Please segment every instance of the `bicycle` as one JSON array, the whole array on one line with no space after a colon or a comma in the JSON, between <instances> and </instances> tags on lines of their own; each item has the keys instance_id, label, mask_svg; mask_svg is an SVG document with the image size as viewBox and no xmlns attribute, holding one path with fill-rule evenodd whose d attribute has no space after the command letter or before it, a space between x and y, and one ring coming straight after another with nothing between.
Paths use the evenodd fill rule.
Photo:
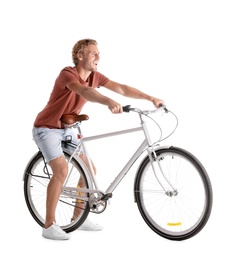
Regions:
<instances>
[{"instance_id":1,"label":"bicycle","mask_svg":"<svg viewBox=\"0 0 234 260\"><path fill-rule=\"evenodd\" d=\"M113 192L140 156L144 155L143 159L140 163L135 176L134 187L134 198L143 219L150 228L160 236L170 240L184 240L192 237L199 233L206 224L211 214L213 198L212 187L209 177L204 167L198 159L191 153L181 148L172 146L160 146L160 142L173 134L178 124L178 120L175 114L163 106L157 109L143 111L137 108L131 108L131 106L122 107L124 112L134 112L139 115L140 125L142 126L88 137L83 137L80 125L84 121L90 118L86 115L73 115L75 114L64 115L60 120L68 127L73 127L77 132L77 136L80 140L80 144L76 146L69 138L62 142L64 154L69 166L68 175L63 187L58 204L56 212L57 223L67 232L71 232L77 229L85 220L90 212L95 213L101 213L106 209L108 200L113 196ZM90 158L85 143L95 140L124 134L128 134L140 131L144 133L144 139L142 143L110 185L104 192L99 189ZM47 186L52 174L40 150L29 160L25 170L23 178L24 184L24 195L27 206L32 216L40 226L44 225L46 193ZM151 116L157 112L165 114L171 114L176 120L176 124L173 130L164 139L162 135L162 130L157 122ZM152 142L145 120L146 117L151 119L156 123L160 133L160 137L156 142ZM80 155L81 147L86 157L89 164L85 164Z\"/></svg>"}]
</instances>

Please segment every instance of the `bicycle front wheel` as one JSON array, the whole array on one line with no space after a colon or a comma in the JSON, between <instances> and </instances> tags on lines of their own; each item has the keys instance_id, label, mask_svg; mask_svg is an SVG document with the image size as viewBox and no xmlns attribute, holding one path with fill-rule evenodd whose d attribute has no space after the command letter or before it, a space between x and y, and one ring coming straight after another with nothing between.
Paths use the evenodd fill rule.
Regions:
<instances>
[{"instance_id":1,"label":"bicycle front wheel","mask_svg":"<svg viewBox=\"0 0 234 260\"><path fill-rule=\"evenodd\" d=\"M152 163L156 164L156 174L153 170L150 160L148 156L143 160L136 177L135 186L135 199L142 216L145 221L151 229L159 235L167 239L174 240L184 240L192 237L202 230L206 224L211 213L213 196L211 183L206 171L203 166L194 155L183 149L174 147L167 148L162 148L155 151L157 159ZM169 189L162 188L157 176L162 173L164 174L164 182L166 178Z\"/></svg>"},{"instance_id":2,"label":"bicycle front wheel","mask_svg":"<svg viewBox=\"0 0 234 260\"><path fill-rule=\"evenodd\" d=\"M24 186L24 194L26 203L29 210L32 216L35 220L40 226L44 226L45 221L46 207L46 199L47 187L52 176L52 172L49 166L45 162L42 153L38 152L31 160L28 165L25 171ZM64 231L69 232L73 231L79 227L83 223L87 217L89 213L89 204L84 201L79 201L79 202L75 199L61 194L57 205L56 212L56 222ZM72 159L68 166L70 175L66 186L73 187L78 187L78 184L83 186L81 188L89 188L88 185L87 179L83 170L76 160ZM68 153L64 152L64 156L68 162L70 156Z\"/></svg>"}]
</instances>

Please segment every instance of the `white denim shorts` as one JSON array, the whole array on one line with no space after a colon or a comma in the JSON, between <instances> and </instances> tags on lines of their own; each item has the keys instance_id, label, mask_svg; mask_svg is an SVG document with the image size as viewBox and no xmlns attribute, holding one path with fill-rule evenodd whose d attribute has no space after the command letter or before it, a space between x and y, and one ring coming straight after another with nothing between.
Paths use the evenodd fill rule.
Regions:
<instances>
[{"instance_id":1,"label":"white denim shorts","mask_svg":"<svg viewBox=\"0 0 234 260\"><path fill-rule=\"evenodd\" d=\"M74 129L70 128L62 129L54 129L38 127L33 127L32 133L33 137L33 139L38 147L41 151L45 159L48 163L53 159L57 158L64 155L62 147L62 140L71 140L71 142L77 145L79 144L79 140L77 139L77 135L74 130Z\"/></svg>"}]
</instances>

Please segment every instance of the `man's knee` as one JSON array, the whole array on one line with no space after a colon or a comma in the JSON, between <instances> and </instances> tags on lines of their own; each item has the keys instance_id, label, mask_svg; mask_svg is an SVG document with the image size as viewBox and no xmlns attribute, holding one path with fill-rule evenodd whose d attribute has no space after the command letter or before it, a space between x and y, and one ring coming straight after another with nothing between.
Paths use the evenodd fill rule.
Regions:
<instances>
[{"instance_id":1,"label":"man's knee","mask_svg":"<svg viewBox=\"0 0 234 260\"><path fill-rule=\"evenodd\" d=\"M49 164L52 170L54 177L61 178L63 181L67 176L68 170L68 166L64 156L62 156L57 158L56 158L52 160L51 160Z\"/></svg>"}]
</instances>

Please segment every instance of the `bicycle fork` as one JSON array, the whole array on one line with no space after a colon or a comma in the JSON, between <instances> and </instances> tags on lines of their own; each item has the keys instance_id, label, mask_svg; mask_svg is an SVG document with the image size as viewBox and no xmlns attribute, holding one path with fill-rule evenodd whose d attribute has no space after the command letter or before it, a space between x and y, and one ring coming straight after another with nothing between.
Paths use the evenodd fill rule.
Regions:
<instances>
[{"instance_id":1,"label":"bicycle fork","mask_svg":"<svg viewBox=\"0 0 234 260\"><path fill-rule=\"evenodd\" d=\"M170 182L168 178L166 176L160 162L164 158L159 158L156 154L155 149L151 147L150 147L147 149L150 160L151 166L155 177L162 188L165 192L165 194L169 196L170 197L175 196L179 193L178 192L173 186ZM156 172L160 172L162 177L163 178L159 178L159 174ZM156 162L158 167L158 171L156 171L156 167L155 162Z\"/></svg>"},{"instance_id":2,"label":"bicycle fork","mask_svg":"<svg viewBox=\"0 0 234 260\"><path fill-rule=\"evenodd\" d=\"M140 116L141 122L144 133L148 144L147 152L150 159L152 169L155 177L162 188L165 192L166 195L171 196L169 197L175 196L178 194L177 190L174 188L166 176L161 166L160 161L161 159L157 157L155 150L155 145L153 144L152 143L150 136L141 115ZM159 169L158 172L160 172L162 177L160 180L159 175L158 173L157 175L155 164L156 161ZM169 186L169 190L168 188Z\"/></svg>"}]
</instances>

